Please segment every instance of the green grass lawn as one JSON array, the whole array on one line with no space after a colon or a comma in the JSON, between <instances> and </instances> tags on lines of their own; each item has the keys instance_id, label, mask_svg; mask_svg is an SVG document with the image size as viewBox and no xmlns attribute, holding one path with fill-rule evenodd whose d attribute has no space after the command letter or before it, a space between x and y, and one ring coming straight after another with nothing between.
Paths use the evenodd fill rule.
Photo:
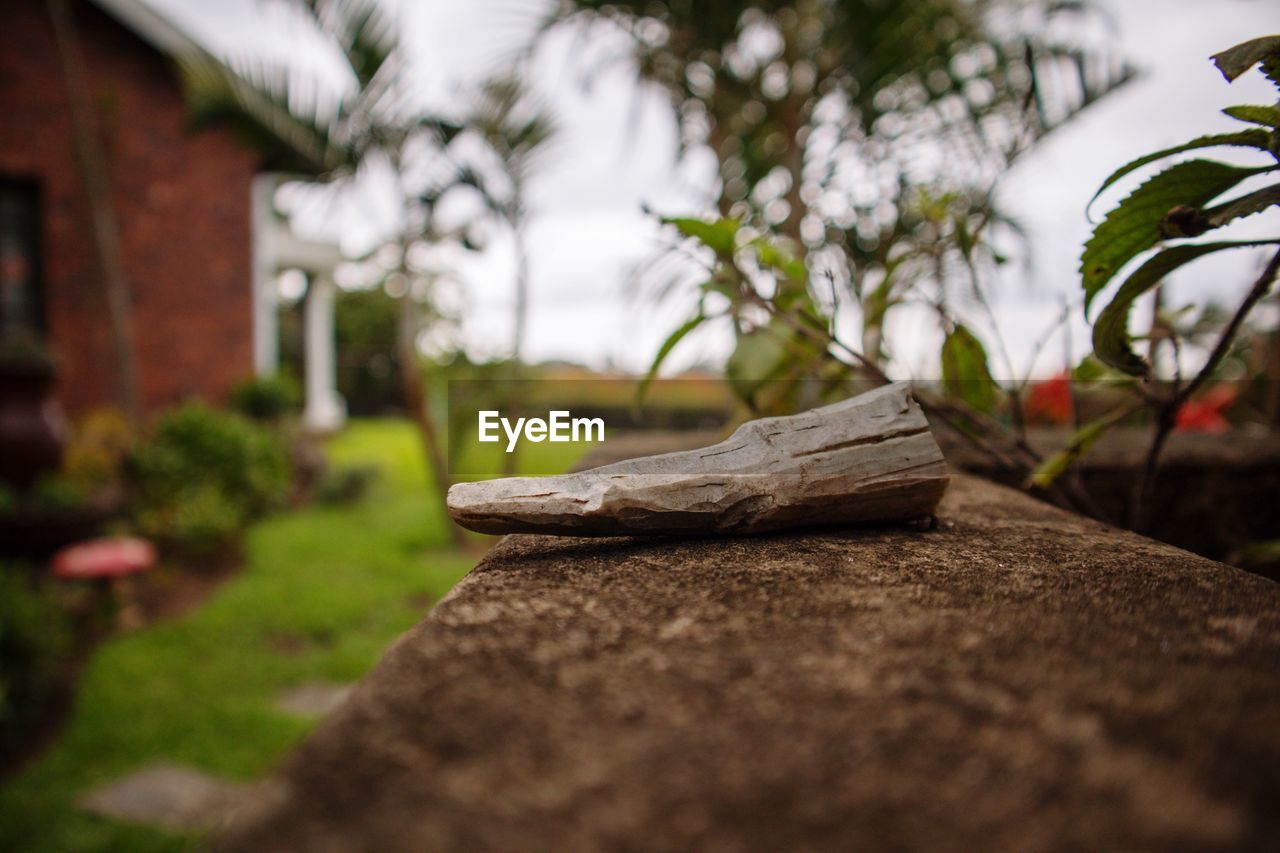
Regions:
<instances>
[{"instance_id":1,"label":"green grass lawn","mask_svg":"<svg viewBox=\"0 0 1280 853\"><path fill-rule=\"evenodd\" d=\"M186 847L193 839L108 822L76 811L73 801L83 791L153 761L177 762L240 781L265 775L313 725L274 710L272 701L281 689L305 680L353 681L367 671L394 638L420 619L428 603L447 593L475 560L450 548L440 501L428 490L416 435L405 421L358 421L329 445L334 464L376 464L383 473L372 493L357 506L313 507L272 517L254 526L248 538L245 568L186 617L109 640L95 650L84 671L68 724L48 752L0 791L0 850L166 850ZM522 474L563 471L582 448L527 444L521 460Z\"/></svg>"}]
</instances>

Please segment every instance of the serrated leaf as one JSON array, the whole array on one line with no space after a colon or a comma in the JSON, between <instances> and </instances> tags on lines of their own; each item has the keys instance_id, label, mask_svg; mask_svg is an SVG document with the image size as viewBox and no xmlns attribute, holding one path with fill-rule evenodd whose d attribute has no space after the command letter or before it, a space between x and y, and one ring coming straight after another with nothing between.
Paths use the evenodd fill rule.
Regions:
<instances>
[{"instance_id":1,"label":"serrated leaf","mask_svg":"<svg viewBox=\"0 0 1280 853\"><path fill-rule=\"evenodd\" d=\"M721 259L731 258L737 246L737 237L740 226L739 220L731 218L723 218L709 221L691 217L663 217L661 222L675 226L685 236L696 239L711 249Z\"/></svg>"},{"instance_id":2,"label":"serrated leaf","mask_svg":"<svg viewBox=\"0 0 1280 853\"><path fill-rule=\"evenodd\" d=\"M1149 370L1148 363L1133 351L1131 338L1128 332L1128 320L1134 302L1144 293L1159 282L1172 271L1204 255L1222 250L1266 245L1276 241L1225 241L1212 243L1188 244L1172 247L1155 254L1130 275L1098 317L1093 328L1093 340L1094 352L1102 362L1115 369L1133 376L1144 376Z\"/></svg>"},{"instance_id":3,"label":"serrated leaf","mask_svg":"<svg viewBox=\"0 0 1280 853\"><path fill-rule=\"evenodd\" d=\"M637 389L636 399L637 403L642 402L648 390L658 371L665 360L682 339L708 319L704 314L700 313L688 320L670 334L662 343L653 361Z\"/></svg>"},{"instance_id":4,"label":"serrated leaf","mask_svg":"<svg viewBox=\"0 0 1280 853\"><path fill-rule=\"evenodd\" d=\"M1239 105L1222 109L1223 114L1241 121L1261 125L1272 128L1280 128L1280 108L1274 106L1254 105Z\"/></svg>"},{"instance_id":5,"label":"serrated leaf","mask_svg":"<svg viewBox=\"0 0 1280 853\"><path fill-rule=\"evenodd\" d=\"M1261 68L1263 73L1273 84L1280 91L1280 55L1273 54L1261 61Z\"/></svg>"},{"instance_id":6,"label":"serrated leaf","mask_svg":"<svg viewBox=\"0 0 1280 853\"><path fill-rule=\"evenodd\" d=\"M1047 458L1032 472L1027 481L1028 485L1035 486L1043 489L1047 488L1073 465L1109 430L1131 413L1128 409L1120 409L1083 425L1072 434L1063 450Z\"/></svg>"},{"instance_id":7,"label":"serrated leaf","mask_svg":"<svg viewBox=\"0 0 1280 853\"><path fill-rule=\"evenodd\" d=\"M1203 212L1210 226L1214 228L1221 227L1237 219L1247 217L1262 211L1271 206L1280 205L1280 183L1249 193L1239 198L1208 209Z\"/></svg>"},{"instance_id":8,"label":"serrated leaf","mask_svg":"<svg viewBox=\"0 0 1280 853\"><path fill-rule=\"evenodd\" d=\"M1280 55L1280 35L1262 37L1245 42L1214 55L1211 58L1228 81L1233 81L1260 62L1265 62Z\"/></svg>"},{"instance_id":9,"label":"serrated leaf","mask_svg":"<svg viewBox=\"0 0 1280 853\"><path fill-rule=\"evenodd\" d=\"M1252 147L1265 151L1269 150L1271 135L1267 131L1259 129L1251 129L1243 131L1202 136L1186 143L1149 154L1131 161L1114 172L1106 179L1090 200L1086 207L1087 211L1100 195L1122 178L1145 165L1176 154L1198 149L1221 146Z\"/></svg>"},{"instance_id":10,"label":"serrated leaf","mask_svg":"<svg viewBox=\"0 0 1280 853\"><path fill-rule=\"evenodd\" d=\"M987 353L980 340L961 324L957 324L944 340L941 352L942 374L946 394L963 400L978 411L989 412L995 405L998 389L989 369Z\"/></svg>"},{"instance_id":11,"label":"serrated leaf","mask_svg":"<svg viewBox=\"0 0 1280 853\"><path fill-rule=\"evenodd\" d=\"M1146 181L1107 215L1086 244L1081 260L1081 269L1086 313L1094 298L1126 263L1143 251L1153 246L1161 237L1159 223L1172 208L1180 206L1199 208L1248 177L1265 171L1271 167L1243 168L1215 161L1198 159L1176 164Z\"/></svg>"}]
</instances>

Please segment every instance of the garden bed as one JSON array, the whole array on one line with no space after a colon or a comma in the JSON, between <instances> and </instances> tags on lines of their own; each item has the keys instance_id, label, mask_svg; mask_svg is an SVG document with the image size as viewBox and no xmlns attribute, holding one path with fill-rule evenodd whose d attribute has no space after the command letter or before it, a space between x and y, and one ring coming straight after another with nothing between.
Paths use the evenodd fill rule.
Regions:
<instances>
[{"instance_id":1,"label":"garden bed","mask_svg":"<svg viewBox=\"0 0 1280 853\"><path fill-rule=\"evenodd\" d=\"M1152 498L1150 536L1213 559L1235 562L1249 544L1280 539L1280 433L1237 430L1227 434L1174 432L1164 451ZM1082 484L1109 523L1124 527L1128 517L1133 488L1140 476L1151 437L1149 429L1116 429L1102 438L1079 462L1078 469ZM1009 486L1020 486L1021 475L1001 466L957 435L942 428L937 434L950 465ZM1047 457L1066 445L1071 431L1064 428L1031 428L1028 443ZM1276 580L1280 566L1262 564L1246 566Z\"/></svg>"}]
</instances>

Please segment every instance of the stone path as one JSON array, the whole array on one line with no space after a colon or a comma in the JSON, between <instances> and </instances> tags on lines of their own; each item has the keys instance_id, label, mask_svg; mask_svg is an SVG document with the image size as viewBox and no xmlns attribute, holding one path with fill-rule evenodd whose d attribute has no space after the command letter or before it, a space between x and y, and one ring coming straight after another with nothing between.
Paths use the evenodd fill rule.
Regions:
<instances>
[{"instance_id":1,"label":"stone path","mask_svg":"<svg viewBox=\"0 0 1280 853\"><path fill-rule=\"evenodd\" d=\"M79 806L88 812L117 821L155 826L175 831L195 831L212 829L222 823L240 801L247 787L223 780L193 769L168 763L156 763L91 791L80 799Z\"/></svg>"},{"instance_id":2,"label":"stone path","mask_svg":"<svg viewBox=\"0 0 1280 853\"><path fill-rule=\"evenodd\" d=\"M249 786L226 781L192 768L162 762L146 766L121 778L100 786L80 798L79 805L84 811L117 821L153 826L179 832L210 830L224 823L243 798ZM280 692L274 706L284 713L303 718L319 718L327 715L340 705L351 691L352 685L323 681L311 681L297 684Z\"/></svg>"},{"instance_id":3,"label":"stone path","mask_svg":"<svg viewBox=\"0 0 1280 853\"><path fill-rule=\"evenodd\" d=\"M306 718L317 718L326 716L338 707L347 697L353 685L323 681L302 682L286 689L276 697L275 705L277 709L294 716Z\"/></svg>"}]
</instances>

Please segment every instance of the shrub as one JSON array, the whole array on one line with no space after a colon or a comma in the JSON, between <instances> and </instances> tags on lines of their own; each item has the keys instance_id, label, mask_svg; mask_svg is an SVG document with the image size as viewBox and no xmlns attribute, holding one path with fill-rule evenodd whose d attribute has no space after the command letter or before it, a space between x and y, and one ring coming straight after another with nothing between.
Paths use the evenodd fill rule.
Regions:
<instances>
[{"instance_id":1,"label":"shrub","mask_svg":"<svg viewBox=\"0 0 1280 853\"><path fill-rule=\"evenodd\" d=\"M301 404L301 392L297 381L289 371L280 371L270 376L255 377L240 384L232 391L231 404L235 410L253 419L263 421L275 421L297 412Z\"/></svg>"},{"instance_id":2,"label":"shrub","mask_svg":"<svg viewBox=\"0 0 1280 853\"><path fill-rule=\"evenodd\" d=\"M136 439L135 432L121 412L115 409L106 408L93 411L77 424L63 451L62 473L69 480L91 490L118 485L122 477L124 463Z\"/></svg>"},{"instance_id":3,"label":"shrub","mask_svg":"<svg viewBox=\"0 0 1280 853\"><path fill-rule=\"evenodd\" d=\"M38 477L29 490L21 492L8 484L0 483L0 514L29 515L51 515L85 509L90 500L90 492L82 483L63 476L46 474Z\"/></svg>"},{"instance_id":4,"label":"shrub","mask_svg":"<svg viewBox=\"0 0 1280 853\"><path fill-rule=\"evenodd\" d=\"M186 492L192 487L207 484L222 491L243 505L251 516L277 506L287 489L289 476L287 460L281 441L270 431L234 414L218 411L194 402L172 410L158 421L150 438L135 450L131 459L143 501L169 498L175 491Z\"/></svg>"},{"instance_id":5,"label":"shrub","mask_svg":"<svg viewBox=\"0 0 1280 853\"><path fill-rule=\"evenodd\" d=\"M79 509L85 505L88 495L86 488L79 483L63 477L51 476L43 476L36 481L27 497L26 505L35 510L50 512Z\"/></svg>"},{"instance_id":6,"label":"shrub","mask_svg":"<svg viewBox=\"0 0 1280 853\"><path fill-rule=\"evenodd\" d=\"M219 489L206 485L192 487L181 499L139 511L135 519L138 531L186 557L198 561L207 561L226 554L235 549L248 519L245 509Z\"/></svg>"},{"instance_id":7,"label":"shrub","mask_svg":"<svg viewBox=\"0 0 1280 853\"><path fill-rule=\"evenodd\" d=\"M29 583L25 569L17 564L0 565L0 755L11 751L38 720L42 711L46 708L58 681L62 666L71 650L71 633L67 615L50 597Z\"/></svg>"},{"instance_id":8,"label":"shrub","mask_svg":"<svg viewBox=\"0 0 1280 853\"><path fill-rule=\"evenodd\" d=\"M318 503L336 505L356 503L364 497L381 473L376 466L356 465L337 468L326 472L316 488L315 499Z\"/></svg>"},{"instance_id":9,"label":"shrub","mask_svg":"<svg viewBox=\"0 0 1280 853\"><path fill-rule=\"evenodd\" d=\"M221 412L200 404L188 404L164 414L148 438L139 444L131 454L130 465L134 494L134 517L142 533L173 549L201 558L234 543L248 521L280 505L289 486L290 470L282 441L270 430L236 414Z\"/></svg>"}]
</instances>

